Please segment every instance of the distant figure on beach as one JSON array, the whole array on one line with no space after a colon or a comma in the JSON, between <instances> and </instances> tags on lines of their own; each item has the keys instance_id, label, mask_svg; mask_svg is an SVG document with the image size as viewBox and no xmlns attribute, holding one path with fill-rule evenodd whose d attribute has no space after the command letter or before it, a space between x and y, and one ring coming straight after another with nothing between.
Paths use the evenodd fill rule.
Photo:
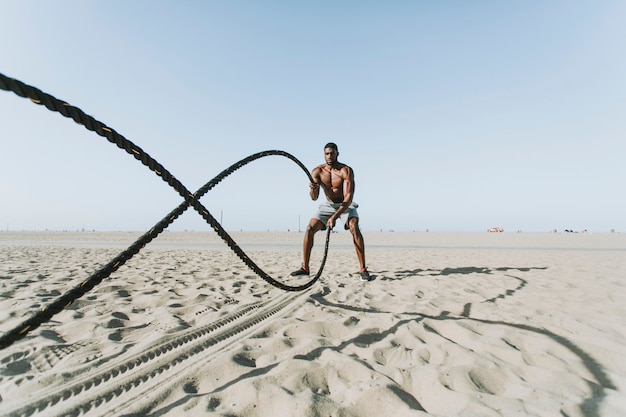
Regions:
<instances>
[{"instance_id":1,"label":"distant figure on beach","mask_svg":"<svg viewBox=\"0 0 626 417\"><path fill-rule=\"evenodd\" d=\"M373 279L369 274L365 261L364 239L359 227L359 218L357 210L358 205L353 200L355 185L353 169L337 160L339 154L337 145L331 142L326 144L324 148L324 157L326 162L313 169L312 173L313 181L310 185L309 193L312 200L318 200L320 188L322 188L326 197L326 201L320 205L318 210L311 219L305 231L303 246L303 263L299 269L290 274L294 276L309 275L310 271L309 266L310 256L313 246L315 233L328 227L334 229L337 219L346 219L343 227L351 232L358 260L360 264L360 275L362 281L369 281Z\"/></svg>"}]
</instances>

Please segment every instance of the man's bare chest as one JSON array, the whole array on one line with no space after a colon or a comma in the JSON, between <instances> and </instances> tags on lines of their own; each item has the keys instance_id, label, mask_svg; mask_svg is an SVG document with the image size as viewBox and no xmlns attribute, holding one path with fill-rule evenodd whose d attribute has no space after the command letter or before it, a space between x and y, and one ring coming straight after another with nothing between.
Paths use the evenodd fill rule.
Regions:
<instances>
[{"instance_id":1,"label":"man's bare chest","mask_svg":"<svg viewBox=\"0 0 626 417\"><path fill-rule=\"evenodd\" d=\"M328 187L333 188L339 188L343 185L344 179L343 173L339 170L327 169L321 171L320 178L321 182Z\"/></svg>"}]
</instances>

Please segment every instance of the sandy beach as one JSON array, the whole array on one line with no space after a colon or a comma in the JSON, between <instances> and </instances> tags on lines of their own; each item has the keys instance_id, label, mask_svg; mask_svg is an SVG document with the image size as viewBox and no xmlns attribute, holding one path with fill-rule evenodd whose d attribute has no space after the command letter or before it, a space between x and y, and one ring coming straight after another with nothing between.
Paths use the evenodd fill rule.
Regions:
<instances>
[{"instance_id":1,"label":"sandy beach","mask_svg":"<svg viewBox=\"0 0 626 417\"><path fill-rule=\"evenodd\" d=\"M522 416L619 417L626 415L626 234L364 232L368 267L376 280L362 283L356 274L358 267L349 232L332 233L328 258L321 279L307 291L292 293L273 287L251 272L213 232L165 232L91 291L20 340L0 351L0 415L174 416L274 417L287 416ZM84 280L133 242L139 233L0 232L0 332L5 333ZM275 279L288 284L300 284L305 280L288 276L300 264L302 232L241 233L231 234L256 263ZM321 232L317 237L312 266L315 271L322 257L323 239Z\"/></svg>"}]
</instances>

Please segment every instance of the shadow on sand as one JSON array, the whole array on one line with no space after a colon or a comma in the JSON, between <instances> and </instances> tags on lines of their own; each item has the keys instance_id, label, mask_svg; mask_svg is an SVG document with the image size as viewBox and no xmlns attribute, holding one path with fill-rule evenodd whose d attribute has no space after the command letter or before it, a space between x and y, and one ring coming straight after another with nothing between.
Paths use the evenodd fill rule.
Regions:
<instances>
[{"instance_id":1,"label":"shadow on sand","mask_svg":"<svg viewBox=\"0 0 626 417\"><path fill-rule=\"evenodd\" d=\"M416 312L406 312L402 314L415 316L415 318L400 320L384 332L361 334L336 346L328 346L320 347L306 354L296 356L300 359L312 360L318 358L324 350L329 349L340 351L352 344L359 345L368 345L382 340L391 335L395 334L399 328L412 322L417 324L425 319L441 321L472 321L484 324L504 326L537 334L547 337L570 351L580 359L586 368L598 383L585 379L586 383L593 395L585 400L579 405L582 415L589 417L600 417L599 411L607 388L614 391L616 387L601 365L590 355L570 340L543 328L525 324L474 318L470 317L472 307L472 303L466 303L461 315L455 315L447 311L443 311L438 315L429 315ZM500 268L468 267L446 268L440 270L424 269L404 270L396 271L393 278L382 276L381 281L404 279L418 275L425 276L442 276L472 274L484 274L488 275L494 272L528 272L534 270L544 270L548 267L532 267L518 268L506 267ZM324 297L330 293L329 287L324 287L321 292L311 295L312 299L325 306L357 312L373 314L393 314L390 312L357 307L331 302ZM482 300L481 303L492 303L511 297L526 286L527 281L518 276L506 274L508 277L516 279L520 283L514 288L507 289L493 298ZM423 408L411 394L396 388L404 393L400 396L412 409L423 410ZM362 365L372 369L367 362L361 361Z\"/></svg>"}]
</instances>

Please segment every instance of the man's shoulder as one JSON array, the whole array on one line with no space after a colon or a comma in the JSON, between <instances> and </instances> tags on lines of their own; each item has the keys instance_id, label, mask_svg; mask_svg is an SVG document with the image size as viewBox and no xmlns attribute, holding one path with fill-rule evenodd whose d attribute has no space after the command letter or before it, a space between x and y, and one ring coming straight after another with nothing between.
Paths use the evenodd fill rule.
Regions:
<instances>
[{"instance_id":1,"label":"man's shoulder","mask_svg":"<svg viewBox=\"0 0 626 417\"><path fill-rule=\"evenodd\" d=\"M351 167L347 165L342 163L340 168L340 171L344 172L348 174L352 173L353 171Z\"/></svg>"},{"instance_id":2,"label":"man's shoulder","mask_svg":"<svg viewBox=\"0 0 626 417\"><path fill-rule=\"evenodd\" d=\"M312 170L313 173L318 172L324 171L323 170L323 169L325 165L326 164L321 164L317 166Z\"/></svg>"}]
</instances>

